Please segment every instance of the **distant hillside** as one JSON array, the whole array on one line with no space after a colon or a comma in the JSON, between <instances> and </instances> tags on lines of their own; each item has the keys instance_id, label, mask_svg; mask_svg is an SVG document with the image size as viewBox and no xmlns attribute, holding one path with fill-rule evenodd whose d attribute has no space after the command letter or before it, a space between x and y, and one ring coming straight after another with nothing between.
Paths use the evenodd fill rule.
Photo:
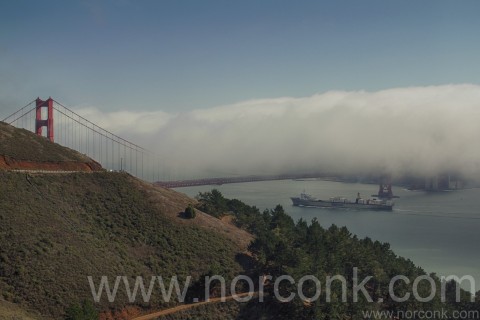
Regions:
<instances>
[{"instance_id":1,"label":"distant hillside","mask_svg":"<svg viewBox=\"0 0 480 320\"><path fill-rule=\"evenodd\" d=\"M0 169L50 170L85 171L94 171L101 170L101 165L86 156L81 154L77 151L66 148L51 142L44 138L36 135L28 130L18 129L0 121Z\"/></svg>"}]
</instances>

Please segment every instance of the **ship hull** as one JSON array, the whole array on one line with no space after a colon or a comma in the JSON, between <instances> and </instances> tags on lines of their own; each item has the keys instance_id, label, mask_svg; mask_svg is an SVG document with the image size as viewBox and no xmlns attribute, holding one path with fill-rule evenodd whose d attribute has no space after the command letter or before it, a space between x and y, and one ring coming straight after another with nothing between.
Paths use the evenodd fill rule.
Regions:
<instances>
[{"instance_id":1,"label":"ship hull","mask_svg":"<svg viewBox=\"0 0 480 320\"><path fill-rule=\"evenodd\" d=\"M345 208L349 209L370 210L391 211L393 208L393 204L371 204L365 203L343 202L338 202L319 200L310 200L304 199L297 197L291 197L294 206L304 207L323 208Z\"/></svg>"}]
</instances>

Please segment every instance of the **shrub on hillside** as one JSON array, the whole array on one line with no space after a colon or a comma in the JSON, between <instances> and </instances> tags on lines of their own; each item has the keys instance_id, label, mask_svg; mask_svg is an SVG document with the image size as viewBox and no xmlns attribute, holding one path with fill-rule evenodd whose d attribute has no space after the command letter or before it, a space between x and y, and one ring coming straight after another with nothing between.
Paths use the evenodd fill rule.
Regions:
<instances>
[{"instance_id":1,"label":"shrub on hillside","mask_svg":"<svg viewBox=\"0 0 480 320\"><path fill-rule=\"evenodd\" d=\"M88 301L85 301L81 304L76 304L67 309L66 316L65 320L97 320L99 315L92 303Z\"/></svg>"},{"instance_id":2,"label":"shrub on hillside","mask_svg":"<svg viewBox=\"0 0 480 320\"><path fill-rule=\"evenodd\" d=\"M195 218L196 214L196 212L192 205L189 205L185 210L185 217L189 219L191 219Z\"/></svg>"}]
</instances>

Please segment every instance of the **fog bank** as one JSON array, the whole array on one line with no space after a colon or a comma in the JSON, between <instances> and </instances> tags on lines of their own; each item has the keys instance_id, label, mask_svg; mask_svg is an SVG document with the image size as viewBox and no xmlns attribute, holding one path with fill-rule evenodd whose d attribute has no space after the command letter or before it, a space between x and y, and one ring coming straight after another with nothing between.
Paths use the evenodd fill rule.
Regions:
<instances>
[{"instance_id":1,"label":"fog bank","mask_svg":"<svg viewBox=\"0 0 480 320\"><path fill-rule=\"evenodd\" d=\"M480 169L480 149L478 145L480 134L480 86L465 84L421 87L396 88L374 92L358 91L332 91L301 98L284 97L246 101L230 105L194 110L186 113L146 112L139 107L124 108L130 111L104 112L94 107L76 109L79 113L103 127L160 154L166 168L177 173L177 178L298 172L338 171L347 173L386 172L398 175L408 173L420 175L429 175L445 171L459 171L468 176L478 176Z\"/></svg>"}]
</instances>

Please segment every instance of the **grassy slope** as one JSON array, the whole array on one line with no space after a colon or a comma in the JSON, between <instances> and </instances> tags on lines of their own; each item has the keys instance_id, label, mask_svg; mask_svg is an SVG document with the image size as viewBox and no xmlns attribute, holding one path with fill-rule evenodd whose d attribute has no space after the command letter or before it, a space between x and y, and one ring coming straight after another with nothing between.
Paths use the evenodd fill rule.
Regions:
<instances>
[{"instance_id":1,"label":"grassy slope","mask_svg":"<svg viewBox=\"0 0 480 320\"><path fill-rule=\"evenodd\" d=\"M197 276L215 269L231 276L242 269L236 261L236 254L244 249L251 236L242 231L234 232L220 221L200 213L194 220L184 220L177 216L192 199L172 191L151 187L125 174L117 173L102 173L35 176L17 173L0 172L0 269L0 293L5 299L60 319L66 307L83 299L91 299L90 291L86 277L106 275L113 277L119 275L161 275L166 278L176 274L181 278L187 275ZM123 294L113 306L104 299L101 308L122 307L126 302ZM165 307L159 300L146 307Z\"/></svg>"},{"instance_id":2,"label":"grassy slope","mask_svg":"<svg viewBox=\"0 0 480 320\"><path fill-rule=\"evenodd\" d=\"M33 312L27 312L22 308L14 304L0 299L0 320L41 320L45 319L38 315Z\"/></svg>"},{"instance_id":3,"label":"grassy slope","mask_svg":"<svg viewBox=\"0 0 480 320\"><path fill-rule=\"evenodd\" d=\"M22 129L18 129L3 122L0 122L0 155L6 156L18 160L22 160L44 162L57 162L61 161L74 162L91 162L91 159L75 151L50 142L45 138L37 136L28 130Z\"/></svg>"}]
</instances>

